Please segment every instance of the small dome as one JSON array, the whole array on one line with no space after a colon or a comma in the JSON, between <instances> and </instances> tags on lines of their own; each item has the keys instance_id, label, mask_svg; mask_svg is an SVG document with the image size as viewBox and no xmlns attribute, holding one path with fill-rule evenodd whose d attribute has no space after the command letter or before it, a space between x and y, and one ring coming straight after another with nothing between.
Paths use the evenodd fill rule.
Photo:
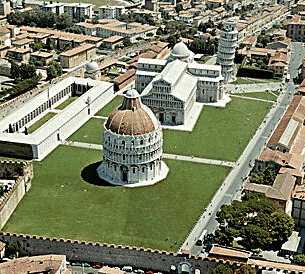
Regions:
<instances>
[{"instance_id":1,"label":"small dome","mask_svg":"<svg viewBox=\"0 0 305 274\"><path fill-rule=\"evenodd\" d=\"M141 135L149 133L155 131L159 127L159 123L152 111L146 106L142 104L141 100L137 91L133 89L127 91L124 95L124 99L120 107L116 110L111 113L110 114L105 124L105 128L117 134L126 135Z\"/></svg>"},{"instance_id":2,"label":"small dome","mask_svg":"<svg viewBox=\"0 0 305 274\"><path fill-rule=\"evenodd\" d=\"M93 72L99 70L99 66L98 66L97 62L93 61L86 64L86 72Z\"/></svg>"},{"instance_id":3,"label":"small dome","mask_svg":"<svg viewBox=\"0 0 305 274\"><path fill-rule=\"evenodd\" d=\"M171 51L171 56L179 59L184 58L185 58L189 57L190 53L190 51L186 45L182 40L173 47L172 53Z\"/></svg>"}]
</instances>

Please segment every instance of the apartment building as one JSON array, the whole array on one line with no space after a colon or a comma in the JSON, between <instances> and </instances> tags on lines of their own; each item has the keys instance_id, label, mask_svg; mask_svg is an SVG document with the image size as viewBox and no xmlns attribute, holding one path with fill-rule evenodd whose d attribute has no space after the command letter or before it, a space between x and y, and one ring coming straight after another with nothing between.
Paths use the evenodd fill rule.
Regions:
<instances>
[{"instance_id":1,"label":"apartment building","mask_svg":"<svg viewBox=\"0 0 305 274\"><path fill-rule=\"evenodd\" d=\"M293 42L304 42L305 40L305 20L303 20L302 21L301 16L293 16L289 23L287 25L287 37L291 38Z\"/></svg>"},{"instance_id":2,"label":"apartment building","mask_svg":"<svg viewBox=\"0 0 305 274\"><path fill-rule=\"evenodd\" d=\"M78 47L71 49L60 54L59 57L60 62L63 68L68 69L75 67L87 61L89 61L95 58L96 56L96 49L93 45L89 44L85 44Z\"/></svg>"},{"instance_id":3,"label":"apartment building","mask_svg":"<svg viewBox=\"0 0 305 274\"><path fill-rule=\"evenodd\" d=\"M126 13L126 10L124 6L115 6L103 5L105 6L100 6L98 9L98 14L100 19L119 19L119 18L121 15Z\"/></svg>"}]
</instances>

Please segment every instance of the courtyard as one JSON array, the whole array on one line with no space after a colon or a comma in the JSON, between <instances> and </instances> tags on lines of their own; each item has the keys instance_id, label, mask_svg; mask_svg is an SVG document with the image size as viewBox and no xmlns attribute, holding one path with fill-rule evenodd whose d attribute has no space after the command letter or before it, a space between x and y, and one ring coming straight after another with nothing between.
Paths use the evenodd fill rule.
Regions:
<instances>
[{"instance_id":1,"label":"courtyard","mask_svg":"<svg viewBox=\"0 0 305 274\"><path fill-rule=\"evenodd\" d=\"M61 146L54 151L42 162L34 162L34 177L31 189L23 199L3 230L15 233L20 233L110 243L141 246L173 251L177 251L195 222L209 202L229 172L230 168L170 160L166 161L170 171L169 175L165 181L153 186L133 189L118 187L114 187L100 181L97 177L95 171L102 157L101 152L97 150L90 150L65 146Z\"/></svg>"},{"instance_id":2,"label":"courtyard","mask_svg":"<svg viewBox=\"0 0 305 274\"><path fill-rule=\"evenodd\" d=\"M237 160L247 145L273 104L269 102L257 101L240 98L233 98L226 108L204 107L193 131L188 132L169 130L164 130L164 152L174 154L193 156L205 158L233 161ZM69 140L88 143L101 144L104 119L92 118L81 128L70 137ZM120 103L121 97L116 98L95 115L104 117Z\"/></svg>"}]
</instances>

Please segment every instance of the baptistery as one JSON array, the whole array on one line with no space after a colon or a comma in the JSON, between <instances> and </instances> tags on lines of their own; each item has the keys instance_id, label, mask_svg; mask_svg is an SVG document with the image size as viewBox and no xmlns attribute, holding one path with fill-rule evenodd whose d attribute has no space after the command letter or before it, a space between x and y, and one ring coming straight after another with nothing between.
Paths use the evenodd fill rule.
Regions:
<instances>
[{"instance_id":1,"label":"baptistery","mask_svg":"<svg viewBox=\"0 0 305 274\"><path fill-rule=\"evenodd\" d=\"M138 92L134 89L129 89L123 95L123 101L121 105L109 115L108 120L104 123L103 142L103 160L97 171L100 178L112 184L132 187L139 186L151 185L165 179L168 173L168 168L162 160L162 153L163 139L162 130L159 122L151 110L141 102Z\"/></svg>"}]
</instances>

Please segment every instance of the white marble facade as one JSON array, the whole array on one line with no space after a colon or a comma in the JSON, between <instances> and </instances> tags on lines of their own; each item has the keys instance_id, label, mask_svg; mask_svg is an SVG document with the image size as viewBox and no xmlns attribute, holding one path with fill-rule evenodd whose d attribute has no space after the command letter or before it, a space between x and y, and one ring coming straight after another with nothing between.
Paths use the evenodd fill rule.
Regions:
<instances>
[{"instance_id":1,"label":"white marble facade","mask_svg":"<svg viewBox=\"0 0 305 274\"><path fill-rule=\"evenodd\" d=\"M141 103L138 93L134 90L129 90L125 93L123 103L119 108L109 115L108 119L104 125L103 142L103 161L97 170L100 178L112 184L133 187L151 185L163 180L167 176L168 168L162 160L162 151L163 141L162 130L160 124L150 109Z\"/></svg>"},{"instance_id":2,"label":"white marble facade","mask_svg":"<svg viewBox=\"0 0 305 274\"><path fill-rule=\"evenodd\" d=\"M167 61L165 60L144 58L140 58L138 62L135 85L138 92L141 93L143 103L152 109L162 125L169 125L173 126L185 124L191 118L188 117L195 102L206 103L216 103L224 99L225 95L222 85L223 78L221 72L221 66L215 65L199 64L194 61L194 55L183 42L179 42L174 47Z\"/></svg>"}]
</instances>

